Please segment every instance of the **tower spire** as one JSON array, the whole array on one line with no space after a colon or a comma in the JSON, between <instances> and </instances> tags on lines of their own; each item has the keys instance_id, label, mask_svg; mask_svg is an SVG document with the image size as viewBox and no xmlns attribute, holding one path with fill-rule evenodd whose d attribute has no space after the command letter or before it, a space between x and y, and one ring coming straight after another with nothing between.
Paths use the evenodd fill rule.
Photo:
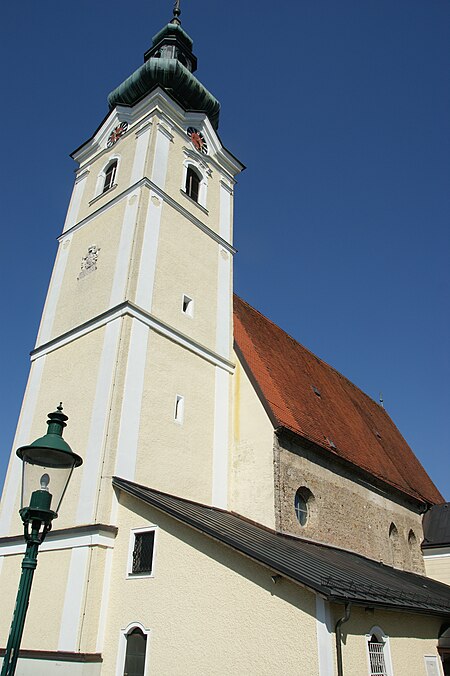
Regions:
<instances>
[{"instance_id":1,"label":"tower spire","mask_svg":"<svg viewBox=\"0 0 450 676\"><path fill-rule=\"evenodd\" d=\"M181 13L180 4L180 0L176 0L174 4L173 13L173 17L171 21L171 23L178 24L176 25L181 25L181 21L179 17Z\"/></svg>"}]
</instances>

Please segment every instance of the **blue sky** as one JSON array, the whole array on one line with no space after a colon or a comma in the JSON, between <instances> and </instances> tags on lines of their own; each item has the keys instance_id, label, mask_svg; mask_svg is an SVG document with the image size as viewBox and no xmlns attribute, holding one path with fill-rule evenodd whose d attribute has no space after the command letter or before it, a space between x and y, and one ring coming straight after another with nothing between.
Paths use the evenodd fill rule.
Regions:
<instances>
[{"instance_id":1,"label":"blue sky","mask_svg":"<svg viewBox=\"0 0 450 676\"><path fill-rule=\"evenodd\" d=\"M449 318L450 114L450 4L445 0L388 0L319 0L290 3L182 0L182 24L193 39L199 62L197 75L222 103L220 134L224 144L248 166L237 186L235 206L236 292L376 399L382 390L386 408L447 500L450 496L449 430L450 398ZM4 5L1 33L2 140L1 187L2 214L0 271L4 305L1 339L0 425L0 486L6 467L29 367L28 354L33 345L73 180L74 164L68 154L90 136L107 112L106 95L139 65L152 37L171 16L171 2L104 1L67 3L26 1Z\"/></svg>"}]
</instances>

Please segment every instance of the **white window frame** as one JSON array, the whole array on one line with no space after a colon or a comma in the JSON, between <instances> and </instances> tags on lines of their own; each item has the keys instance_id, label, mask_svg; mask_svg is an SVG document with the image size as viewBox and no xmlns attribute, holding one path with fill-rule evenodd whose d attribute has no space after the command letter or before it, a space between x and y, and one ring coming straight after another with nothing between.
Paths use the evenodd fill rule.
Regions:
<instances>
[{"instance_id":1,"label":"white window frame","mask_svg":"<svg viewBox=\"0 0 450 676\"><path fill-rule=\"evenodd\" d=\"M127 565L126 578L136 580L136 579L155 578L155 573L156 549L157 545L157 531L158 529L156 525L147 525L149 526L131 529L130 535L129 546L127 561ZM135 542L135 535L150 532L154 532L154 539L152 563L152 568L151 573L132 573L133 559L133 554Z\"/></svg>"},{"instance_id":2,"label":"white window frame","mask_svg":"<svg viewBox=\"0 0 450 676\"><path fill-rule=\"evenodd\" d=\"M116 676L123 676L124 673L127 641L127 635L136 628L140 629L146 637L146 644L145 663L144 674L148 673L150 640L150 629L145 628L140 622L135 621L130 623L124 628L120 630L118 645L118 651L116 672Z\"/></svg>"},{"instance_id":3,"label":"white window frame","mask_svg":"<svg viewBox=\"0 0 450 676\"><path fill-rule=\"evenodd\" d=\"M183 293L182 296L181 304L181 308L182 314L188 317L193 318L194 314L194 300L191 294ZM184 308L185 300L186 299L189 301L187 310L185 312Z\"/></svg>"},{"instance_id":4,"label":"white window frame","mask_svg":"<svg viewBox=\"0 0 450 676\"><path fill-rule=\"evenodd\" d=\"M111 155L103 166L97 177L95 192L95 197L101 196L101 195L109 193L117 184L117 179L120 167L120 163L121 159L120 155L116 154ZM117 161L117 166L112 185L104 193L103 189L106 176L106 170L113 161Z\"/></svg>"},{"instance_id":5,"label":"white window frame","mask_svg":"<svg viewBox=\"0 0 450 676\"><path fill-rule=\"evenodd\" d=\"M208 180L206 171L200 164L199 162L191 158L187 158L183 163L182 182L181 190L184 194L195 203L206 209L207 197ZM187 172L189 168L191 168L198 173L200 177L198 201L196 201L189 197L186 192L186 188Z\"/></svg>"},{"instance_id":6,"label":"white window frame","mask_svg":"<svg viewBox=\"0 0 450 676\"><path fill-rule=\"evenodd\" d=\"M389 638L379 626L373 626L365 637L366 653L368 675L372 676L372 673L370 661L369 649L368 645L372 635L376 636L379 642L384 644L383 653L387 672L387 676L394 676L393 672L390 648Z\"/></svg>"},{"instance_id":7,"label":"white window frame","mask_svg":"<svg viewBox=\"0 0 450 676\"><path fill-rule=\"evenodd\" d=\"M442 673L443 675L442 666L442 662L440 658L438 656L434 655L425 655L424 658L425 668L426 672L426 676L429 676L429 673L428 666L436 666L437 668L437 673L441 676Z\"/></svg>"}]
</instances>

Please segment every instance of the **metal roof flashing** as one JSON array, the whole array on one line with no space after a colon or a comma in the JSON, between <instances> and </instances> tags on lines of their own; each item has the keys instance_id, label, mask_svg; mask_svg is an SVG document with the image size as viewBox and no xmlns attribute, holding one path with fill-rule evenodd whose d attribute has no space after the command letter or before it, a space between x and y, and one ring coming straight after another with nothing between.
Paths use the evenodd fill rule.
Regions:
<instances>
[{"instance_id":1,"label":"metal roof flashing","mask_svg":"<svg viewBox=\"0 0 450 676\"><path fill-rule=\"evenodd\" d=\"M246 519L236 514L167 494L117 477L113 477L113 486L163 512L192 528L248 557L278 574L334 602L377 607L404 612L421 613L450 617L450 587L434 580L409 572L393 568L351 552L326 545L283 535Z\"/></svg>"}]
</instances>

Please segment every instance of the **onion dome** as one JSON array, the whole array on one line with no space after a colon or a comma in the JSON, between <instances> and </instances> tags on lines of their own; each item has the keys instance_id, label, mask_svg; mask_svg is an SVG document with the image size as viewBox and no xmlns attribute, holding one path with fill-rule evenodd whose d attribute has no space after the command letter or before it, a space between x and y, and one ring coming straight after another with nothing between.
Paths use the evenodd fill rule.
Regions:
<instances>
[{"instance_id":1,"label":"onion dome","mask_svg":"<svg viewBox=\"0 0 450 676\"><path fill-rule=\"evenodd\" d=\"M133 105L150 93L155 87L159 86L163 89L186 110L200 112L204 112L208 117L213 127L217 130L219 123L220 103L201 83L193 74L197 67L197 59L192 51L193 41L187 33L181 28L179 2L175 4L173 19L153 37L152 46L144 55L144 64L108 95L108 103L111 110L118 104Z\"/></svg>"}]
</instances>

